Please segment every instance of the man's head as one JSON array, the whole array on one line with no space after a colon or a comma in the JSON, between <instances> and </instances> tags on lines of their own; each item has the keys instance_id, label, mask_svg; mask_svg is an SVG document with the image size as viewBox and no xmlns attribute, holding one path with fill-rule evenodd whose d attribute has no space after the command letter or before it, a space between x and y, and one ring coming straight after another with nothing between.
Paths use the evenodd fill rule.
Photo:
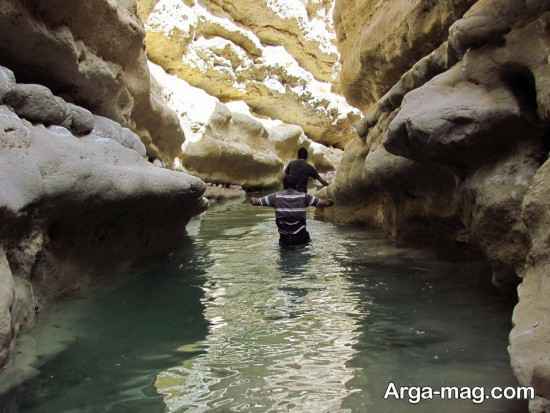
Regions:
<instances>
[{"instance_id":1,"label":"man's head","mask_svg":"<svg viewBox=\"0 0 550 413\"><path fill-rule=\"evenodd\" d=\"M307 160L308 156L308 152L307 149L302 147L298 151L298 159L300 159Z\"/></svg>"},{"instance_id":2,"label":"man's head","mask_svg":"<svg viewBox=\"0 0 550 413\"><path fill-rule=\"evenodd\" d=\"M283 179L283 185L284 189L297 189L297 182L295 178L291 175L286 174Z\"/></svg>"}]
</instances>

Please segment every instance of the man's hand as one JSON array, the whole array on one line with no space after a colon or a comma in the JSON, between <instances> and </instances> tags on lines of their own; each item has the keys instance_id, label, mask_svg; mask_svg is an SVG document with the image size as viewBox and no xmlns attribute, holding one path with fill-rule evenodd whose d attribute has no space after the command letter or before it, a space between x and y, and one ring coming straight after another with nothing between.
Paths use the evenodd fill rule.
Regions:
<instances>
[{"instance_id":1,"label":"man's hand","mask_svg":"<svg viewBox=\"0 0 550 413\"><path fill-rule=\"evenodd\" d=\"M259 206L261 205L260 200L261 199L252 197L251 199L250 197L250 204L254 206Z\"/></svg>"},{"instance_id":2,"label":"man's hand","mask_svg":"<svg viewBox=\"0 0 550 413\"><path fill-rule=\"evenodd\" d=\"M332 200L326 199L328 200L321 199L318 205L318 208L323 208L330 207L334 205L334 203Z\"/></svg>"}]
</instances>

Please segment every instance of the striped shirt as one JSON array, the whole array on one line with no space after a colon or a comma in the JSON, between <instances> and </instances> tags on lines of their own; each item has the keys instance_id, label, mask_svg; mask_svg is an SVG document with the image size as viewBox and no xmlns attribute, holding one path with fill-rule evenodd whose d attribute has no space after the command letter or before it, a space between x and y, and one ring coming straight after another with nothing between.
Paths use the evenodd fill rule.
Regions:
<instances>
[{"instance_id":1,"label":"striped shirt","mask_svg":"<svg viewBox=\"0 0 550 413\"><path fill-rule=\"evenodd\" d=\"M301 232L306 230L306 211L308 207L318 207L320 200L311 195L292 189L282 191L272 194L259 199L260 206L273 207L276 209L276 220L278 228L280 234L285 235L297 235Z\"/></svg>"}]
</instances>

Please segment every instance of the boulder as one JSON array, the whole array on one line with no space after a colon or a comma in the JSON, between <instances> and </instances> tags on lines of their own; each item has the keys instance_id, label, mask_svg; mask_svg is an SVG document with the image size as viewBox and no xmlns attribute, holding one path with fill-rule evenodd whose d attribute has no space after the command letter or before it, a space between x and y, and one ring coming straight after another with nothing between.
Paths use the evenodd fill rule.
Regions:
<instances>
[{"instance_id":1,"label":"boulder","mask_svg":"<svg viewBox=\"0 0 550 413\"><path fill-rule=\"evenodd\" d=\"M469 67L464 63L459 64L421 87L407 94L404 99L398 114L389 126L388 138L384 146L392 153L419 161L440 163L455 166L463 169L473 165L480 165L513 145L526 134L537 135L536 127L532 125L514 90L504 82L499 81L498 68L485 66L482 59L477 59L478 70L492 72L495 80L488 84L469 76L467 71Z\"/></svg>"},{"instance_id":2,"label":"boulder","mask_svg":"<svg viewBox=\"0 0 550 413\"><path fill-rule=\"evenodd\" d=\"M134 150L128 149L114 140L92 135L79 139L71 135L31 124L21 119L6 107L0 106L0 186L3 190L0 195L0 243L8 245L7 253L14 275L31 281L41 299L47 300L88 282L92 268L103 265L122 266L139 256L157 253L171 247L178 241L189 218L203 211L206 205L201 197L206 188L201 181L184 173L155 167ZM21 309L22 318L28 318L29 313Z\"/></svg>"},{"instance_id":3,"label":"boulder","mask_svg":"<svg viewBox=\"0 0 550 413\"><path fill-rule=\"evenodd\" d=\"M50 89L42 85L30 84L16 84L4 96L3 102L13 108L18 115L34 123L39 123L47 125L62 125L66 120L68 113L68 108L65 102L61 98L54 96Z\"/></svg>"},{"instance_id":4,"label":"boulder","mask_svg":"<svg viewBox=\"0 0 550 413\"><path fill-rule=\"evenodd\" d=\"M452 48L458 53L462 55L469 49L488 45L498 45L505 42L505 35L518 23L523 23L527 22L535 16L539 16L546 11L550 10L550 3L546 0L519 1L513 0L479 0L464 16L463 18L453 24L449 31L449 41Z\"/></svg>"},{"instance_id":5,"label":"boulder","mask_svg":"<svg viewBox=\"0 0 550 413\"><path fill-rule=\"evenodd\" d=\"M200 196L204 188L200 180L182 173L154 167L134 149L130 150L113 139L93 134L81 139L77 139L64 133L53 136L54 132L42 126L33 126L23 121L5 107L0 107L0 166L0 184L5 190L0 198L0 211L13 216L31 205L51 197L62 197L64 202L92 199L105 202L129 197L138 199L146 196L173 197L200 201ZM113 129L104 128L99 130L107 135L113 131L122 133L123 128L113 122L109 123L104 117L97 124L101 127L107 125Z\"/></svg>"},{"instance_id":6,"label":"boulder","mask_svg":"<svg viewBox=\"0 0 550 413\"><path fill-rule=\"evenodd\" d=\"M126 128L121 127L121 125L107 118L100 116L94 116L95 122L95 126L92 132L94 136L106 139L112 139L125 147L135 151L143 157L147 155L145 146L136 134Z\"/></svg>"},{"instance_id":7,"label":"boulder","mask_svg":"<svg viewBox=\"0 0 550 413\"><path fill-rule=\"evenodd\" d=\"M237 184L250 188L273 187L280 183L283 166L283 162L276 154L272 143L269 139L268 132L260 122L251 117L241 113L233 113L224 105L218 102L206 127L204 134L199 140L187 143L182 153L182 162L186 169L212 183Z\"/></svg>"},{"instance_id":8,"label":"boulder","mask_svg":"<svg viewBox=\"0 0 550 413\"><path fill-rule=\"evenodd\" d=\"M79 136L84 135L91 133L95 126L95 121L94 117L92 113L86 109L76 105L67 102L68 116L65 122L66 125L74 134Z\"/></svg>"},{"instance_id":9,"label":"boulder","mask_svg":"<svg viewBox=\"0 0 550 413\"><path fill-rule=\"evenodd\" d=\"M7 92L11 90L16 83L15 77L12 71L7 68L0 66L0 103L2 103L3 99Z\"/></svg>"},{"instance_id":10,"label":"boulder","mask_svg":"<svg viewBox=\"0 0 550 413\"><path fill-rule=\"evenodd\" d=\"M464 181L460 190L462 222L469 231L470 242L477 245L493 266L493 282L501 291L513 295L519 281L517 269L521 268L530 247L530 236L521 216L523 199L528 191L535 175L545 159L543 140L534 136L525 139L525 141L510 150L507 155L491 163L482 166Z\"/></svg>"}]
</instances>

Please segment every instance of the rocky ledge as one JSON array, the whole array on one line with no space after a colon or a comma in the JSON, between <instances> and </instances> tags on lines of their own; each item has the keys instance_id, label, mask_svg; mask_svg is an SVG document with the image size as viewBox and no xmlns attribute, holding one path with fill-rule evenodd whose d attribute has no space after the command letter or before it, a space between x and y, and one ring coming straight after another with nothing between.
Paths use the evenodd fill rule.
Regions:
<instances>
[{"instance_id":1,"label":"rocky ledge","mask_svg":"<svg viewBox=\"0 0 550 413\"><path fill-rule=\"evenodd\" d=\"M186 174L154 166L145 158L146 150L137 135L112 120L94 115L86 109L66 102L44 86L16 83L14 73L0 66L0 368L8 363L18 332L32 324L35 314L52 300L79 290L94 282L97 273L107 278L141 259L167 251L183 237L188 220L205 209L206 203L202 196L206 188L202 181Z\"/></svg>"}]
</instances>

